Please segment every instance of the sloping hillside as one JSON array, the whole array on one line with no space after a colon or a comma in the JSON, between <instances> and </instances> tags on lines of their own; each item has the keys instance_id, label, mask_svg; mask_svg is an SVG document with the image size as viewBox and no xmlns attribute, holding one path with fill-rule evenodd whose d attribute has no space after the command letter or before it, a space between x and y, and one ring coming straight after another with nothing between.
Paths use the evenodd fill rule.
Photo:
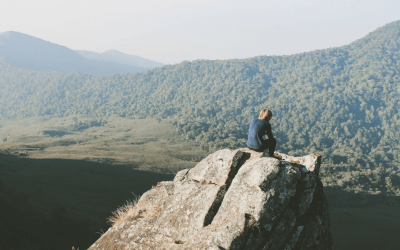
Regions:
<instances>
[{"instance_id":1,"label":"sloping hillside","mask_svg":"<svg viewBox=\"0 0 400 250\"><path fill-rule=\"evenodd\" d=\"M81 74L70 74L30 71L3 67L0 77L1 92L0 101L0 110L2 117L15 118L37 115L49 115L64 116L76 114L89 114L101 117L113 114L133 118L155 117L160 118L172 118L173 123L188 139L195 140L205 149L212 151L224 147L236 148L245 145L249 121L265 106L273 110L274 116L271 122L278 142L277 150L292 155L299 155L314 152L324 155L323 180L326 186L336 186L358 192L400 194L399 148L400 100L400 20L389 24L346 46L287 56L263 56L246 59L217 61L201 60L165 66L138 74L117 75L102 77L97 77Z\"/></svg>"},{"instance_id":2,"label":"sloping hillside","mask_svg":"<svg viewBox=\"0 0 400 250\"><path fill-rule=\"evenodd\" d=\"M77 50L76 52L87 59L113 62L121 64L129 65L135 67L139 67L148 70L156 67L160 67L164 65L163 64L153 61L137 56L133 55L125 54L116 50L108 50L102 53L98 53L90 51L81 50Z\"/></svg>"},{"instance_id":3,"label":"sloping hillside","mask_svg":"<svg viewBox=\"0 0 400 250\"><path fill-rule=\"evenodd\" d=\"M64 46L59 45L31 36L16 32L10 31L6 32L0 33L0 57L4 58L6 63L14 67L33 70L46 70L70 73L79 72L94 75L123 74L141 72L154 67L132 66L127 64L114 62L111 60L91 60L84 57L78 53Z\"/></svg>"}]
</instances>

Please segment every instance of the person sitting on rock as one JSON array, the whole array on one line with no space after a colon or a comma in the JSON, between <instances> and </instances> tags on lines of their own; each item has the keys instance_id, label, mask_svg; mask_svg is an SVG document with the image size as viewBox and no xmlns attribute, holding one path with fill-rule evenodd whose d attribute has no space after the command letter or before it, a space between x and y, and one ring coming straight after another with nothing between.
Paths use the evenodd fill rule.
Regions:
<instances>
[{"instance_id":1,"label":"person sitting on rock","mask_svg":"<svg viewBox=\"0 0 400 250\"><path fill-rule=\"evenodd\" d=\"M260 113L259 117L252 120L250 124L247 145L249 149L259 152L263 152L267 153L267 148L270 157L274 157L274 153L276 144L276 140L272 134L270 121L273 115L271 110L264 108ZM268 139L262 138L267 134Z\"/></svg>"}]
</instances>

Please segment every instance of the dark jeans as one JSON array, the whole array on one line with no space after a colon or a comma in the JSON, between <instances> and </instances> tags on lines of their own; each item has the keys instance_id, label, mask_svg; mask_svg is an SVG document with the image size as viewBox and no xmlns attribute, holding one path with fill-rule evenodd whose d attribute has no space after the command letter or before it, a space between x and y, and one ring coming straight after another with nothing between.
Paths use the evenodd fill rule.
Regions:
<instances>
[{"instance_id":1,"label":"dark jeans","mask_svg":"<svg viewBox=\"0 0 400 250\"><path fill-rule=\"evenodd\" d=\"M268 152L270 157L272 157L274 155L276 144L276 140L275 138L271 138L271 139L264 140L262 141L262 145L259 149L255 149L251 148L249 149L259 152L263 152L267 153L267 149L269 149Z\"/></svg>"}]
</instances>

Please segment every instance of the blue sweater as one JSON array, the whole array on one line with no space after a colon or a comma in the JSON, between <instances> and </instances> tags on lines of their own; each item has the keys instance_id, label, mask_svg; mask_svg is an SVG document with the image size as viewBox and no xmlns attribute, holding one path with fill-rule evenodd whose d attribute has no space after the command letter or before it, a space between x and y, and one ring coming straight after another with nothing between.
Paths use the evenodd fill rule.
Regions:
<instances>
[{"instance_id":1,"label":"blue sweater","mask_svg":"<svg viewBox=\"0 0 400 250\"><path fill-rule=\"evenodd\" d=\"M271 129L271 126L269 122L265 120L259 119L256 118L251 121L249 131L248 137L247 146L254 149L259 149L262 147L264 139L262 137L267 134L268 138L268 139L272 139L273 137Z\"/></svg>"}]
</instances>

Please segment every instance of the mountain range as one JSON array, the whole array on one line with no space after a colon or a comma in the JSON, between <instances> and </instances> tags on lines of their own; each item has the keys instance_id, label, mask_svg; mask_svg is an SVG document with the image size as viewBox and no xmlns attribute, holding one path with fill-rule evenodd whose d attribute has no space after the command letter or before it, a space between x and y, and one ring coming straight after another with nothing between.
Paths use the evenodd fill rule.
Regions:
<instances>
[{"instance_id":1,"label":"mountain range","mask_svg":"<svg viewBox=\"0 0 400 250\"><path fill-rule=\"evenodd\" d=\"M142 72L153 68L162 66L162 64L142 58L142 57L130 55L114 50L107 51L103 53L99 53L87 51L75 51L63 46L59 45L31 36L22 33L11 31L0 33L0 57L3 57L6 63L14 67L33 70L43 70L56 71L68 73L82 73L101 76L112 74L121 74Z\"/></svg>"},{"instance_id":2,"label":"mountain range","mask_svg":"<svg viewBox=\"0 0 400 250\"><path fill-rule=\"evenodd\" d=\"M160 67L140 73L132 74L99 76L28 70L10 67L0 67L0 119L17 119L35 116L54 116L89 115L101 118L114 115L134 119L154 118L167 119L189 140L196 142L205 150L212 152L222 148L245 148L249 123L264 108L272 109L274 115L271 121L272 129L278 141L277 151L293 155L304 155L312 152L324 155L321 173L325 185L339 187L347 191L366 192L371 194L384 193L400 196L400 20L381 27L349 45L287 56L258 56L253 58L229 60L198 60Z\"/></svg>"}]
</instances>

